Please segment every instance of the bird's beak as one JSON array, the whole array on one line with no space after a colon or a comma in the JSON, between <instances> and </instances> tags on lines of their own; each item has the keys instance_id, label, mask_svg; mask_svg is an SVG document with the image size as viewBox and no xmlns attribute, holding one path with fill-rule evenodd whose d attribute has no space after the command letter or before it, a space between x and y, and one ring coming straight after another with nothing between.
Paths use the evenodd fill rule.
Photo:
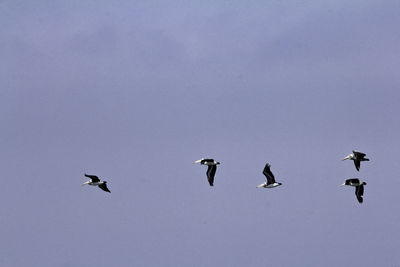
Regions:
<instances>
[{"instance_id":1,"label":"bird's beak","mask_svg":"<svg viewBox=\"0 0 400 267\"><path fill-rule=\"evenodd\" d=\"M345 183L344 183L339 186L345 186Z\"/></svg>"},{"instance_id":2,"label":"bird's beak","mask_svg":"<svg viewBox=\"0 0 400 267\"><path fill-rule=\"evenodd\" d=\"M343 161L350 158L350 156L346 156L346 157L341 160Z\"/></svg>"},{"instance_id":3,"label":"bird's beak","mask_svg":"<svg viewBox=\"0 0 400 267\"><path fill-rule=\"evenodd\" d=\"M90 181L88 181L84 183L83 182L82 186L86 185L90 183Z\"/></svg>"},{"instance_id":4,"label":"bird's beak","mask_svg":"<svg viewBox=\"0 0 400 267\"><path fill-rule=\"evenodd\" d=\"M192 163L194 164L201 163L201 160L197 160Z\"/></svg>"}]
</instances>

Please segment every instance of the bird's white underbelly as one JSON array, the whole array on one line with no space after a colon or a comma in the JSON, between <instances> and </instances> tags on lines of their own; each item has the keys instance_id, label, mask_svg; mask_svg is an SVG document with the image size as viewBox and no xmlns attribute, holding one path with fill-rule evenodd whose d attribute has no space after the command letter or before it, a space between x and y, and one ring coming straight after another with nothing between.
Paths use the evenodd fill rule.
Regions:
<instances>
[{"instance_id":1,"label":"bird's white underbelly","mask_svg":"<svg viewBox=\"0 0 400 267\"><path fill-rule=\"evenodd\" d=\"M280 185L278 184L280 183L275 183L267 185L264 187L268 188L272 188Z\"/></svg>"}]
</instances>

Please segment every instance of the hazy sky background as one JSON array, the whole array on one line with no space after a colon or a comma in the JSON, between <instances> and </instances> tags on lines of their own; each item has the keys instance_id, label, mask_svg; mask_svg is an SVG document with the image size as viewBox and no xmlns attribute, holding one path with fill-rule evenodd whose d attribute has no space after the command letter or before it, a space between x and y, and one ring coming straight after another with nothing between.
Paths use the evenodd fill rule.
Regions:
<instances>
[{"instance_id":1,"label":"hazy sky background","mask_svg":"<svg viewBox=\"0 0 400 267\"><path fill-rule=\"evenodd\" d=\"M343 266L400 266L399 160L400 106L400 1L44 1L13 1L0 1L0 161L2 181L0 189L0 266ZM193 165L193 161L203 157L211 157L221 162L217 170L214 188L208 185L205 166ZM358 177L367 182L363 205L357 202L353 187L338 187L346 178ZM261 172L266 162L270 162L276 179L284 185L274 189L255 189L265 178ZM111 195L94 187L81 187L86 172L107 180ZM350 161L339 161L354 149L363 151L371 161L362 164L358 173Z\"/></svg>"}]
</instances>

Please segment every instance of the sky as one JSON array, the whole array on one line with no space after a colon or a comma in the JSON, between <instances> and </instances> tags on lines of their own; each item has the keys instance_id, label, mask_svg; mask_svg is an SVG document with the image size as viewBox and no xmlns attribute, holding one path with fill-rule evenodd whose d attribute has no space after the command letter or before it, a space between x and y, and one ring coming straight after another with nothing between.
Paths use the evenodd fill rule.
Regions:
<instances>
[{"instance_id":1,"label":"sky","mask_svg":"<svg viewBox=\"0 0 400 267\"><path fill-rule=\"evenodd\" d=\"M400 3L396 1L285 1L101 1L44 1L0 0L0 162L2 182L0 189L0 266L7 266L371 266L400 266L400 215L395 206L400 202L398 169L400 94L400 31ZM220 160L213 188L207 184L206 167L191 163L203 157ZM364 203L358 204L353 187L338 187L345 180L354 176L365 181ZM262 171L267 161L281 186L273 189L255 188L265 181ZM83 173L94 174L107 181L111 194L91 186L80 186L87 180ZM353 150L363 151L371 161L362 163L358 173L352 161L340 161Z\"/></svg>"}]
</instances>

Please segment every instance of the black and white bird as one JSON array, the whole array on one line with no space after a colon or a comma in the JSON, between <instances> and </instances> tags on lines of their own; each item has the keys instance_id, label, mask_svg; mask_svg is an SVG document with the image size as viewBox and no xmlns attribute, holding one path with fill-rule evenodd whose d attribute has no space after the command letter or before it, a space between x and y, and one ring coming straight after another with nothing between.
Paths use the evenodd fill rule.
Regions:
<instances>
[{"instance_id":1,"label":"black and white bird","mask_svg":"<svg viewBox=\"0 0 400 267\"><path fill-rule=\"evenodd\" d=\"M207 172L206 172L209 184L211 185L209 186L213 186L214 182L214 179L217 167L220 163L221 162L218 162L213 159L205 159L203 158L199 160L193 162L193 164L197 164L206 165L208 166Z\"/></svg>"},{"instance_id":2,"label":"black and white bird","mask_svg":"<svg viewBox=\"0 0 400 267\"><path fill-rule=\"evenodd\" d=\"M266 188L273 188L282 185L282 183L279 183L275 181L275 178L273 174L270 169L271 165L268 163L267 163L264 168L263 173L266 177L267 181L264 183L257 186L257 188L263 187Z\"/></svg>"},{"instance_id":3,"label":"black and white bird","mask_svg":"<svg viewBox=\"0 0 400 267\"><path fill-rule=\"evenodd\" d=\"M339 186L346 186L344 185L353 186L355 187L355 194L359 203L362 203L363 201L364 185L368 185L367 184L366 182L359 182L361 181L357 178L346 179L345 183L344 183Z\"/></svg>"},{"instance_id":4,"label":"black and white bird","mask_svg":"<svg viewBox=\"0 0 400 267\"><path fill-rule=\"evenodd\" d=\"M107 187L107 181L100 181L100 180L97 176L93 175L83 174L87 177L91 179L90 180L82 184L82 186L86 185L86 184L94 186L97 186L103 190L107 192L111 192L110 191Z\"/></svg>"},{"instance_id":5,"label":"black and white bird","mask_svg":"<svg viewBox=\"0 0 400 267\"><path fill-rule=\"evenodd\" d=\"M355 166L357 170L358 172L360 168L360 162L363 161L369 161L369 159L364 157L366 156L366 154L353 150L351 154L350 154L341 160L343 161L347 159L353 160Z\"/></svg>"}]
</instances>

